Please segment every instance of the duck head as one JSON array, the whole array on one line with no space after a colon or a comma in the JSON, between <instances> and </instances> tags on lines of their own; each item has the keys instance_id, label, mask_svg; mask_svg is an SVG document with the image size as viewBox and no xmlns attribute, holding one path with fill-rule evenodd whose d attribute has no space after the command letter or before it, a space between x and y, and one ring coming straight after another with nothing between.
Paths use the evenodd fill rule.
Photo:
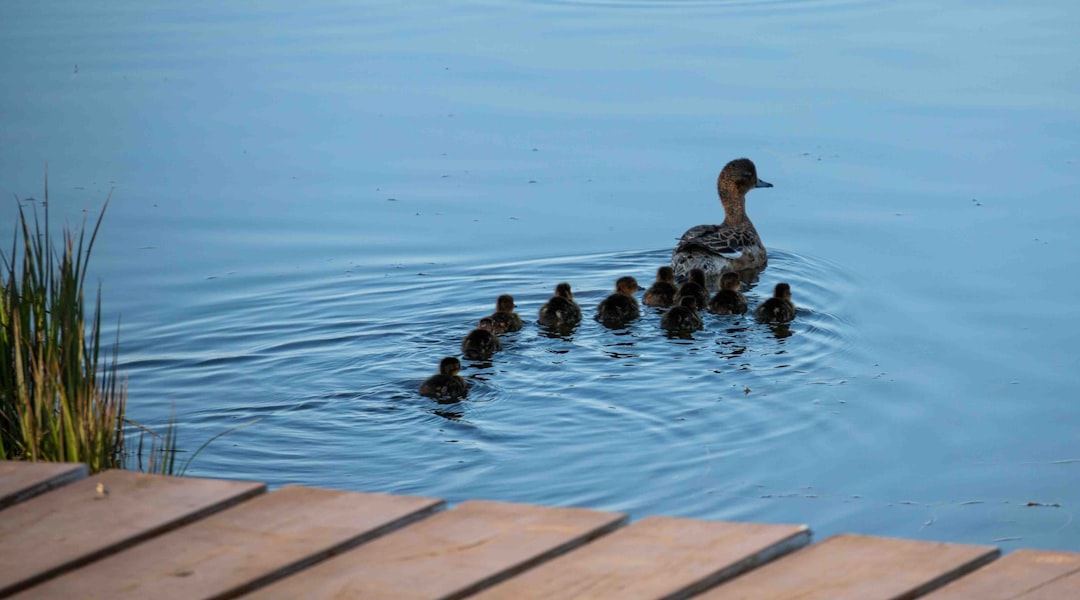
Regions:
<instances>
[{"instance_id":1,"label":"duck head","mask_svg":"<svg viewBox=\"0 0 1080 600\"><path fill-rule=\"evenodd\" d=\"M640 288L635 278L628 276L620 277L616 282L616 292L628 295L632 295L637 292Z\"/></svg>"},{"instance_id":2,"label":"duck head","mask_svg":"<svg viewBox=\"0 0 1080 600\"><path fill-rule=\"evenodd\" d=\"M445 357L440 361L439 370L440 374L447 375L457 375L461 368L461 364L459 359L455 357Z\"/></svg>"}]
</instances>

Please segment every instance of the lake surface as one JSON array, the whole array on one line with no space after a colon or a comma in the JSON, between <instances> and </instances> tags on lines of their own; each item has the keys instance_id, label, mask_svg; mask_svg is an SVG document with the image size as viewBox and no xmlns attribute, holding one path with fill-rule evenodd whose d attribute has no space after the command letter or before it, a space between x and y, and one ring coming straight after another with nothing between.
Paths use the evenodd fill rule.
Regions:
<instances>
[{"instance_id":1,"label":"lake surface","mask_svg":"<svg viewBox=\"0 0 1080 600\"><path fill-rule=\"evenodd\" d=\"M122 369L129 378L129 417L157 428L175 411L186 451L234 426L259 420L214 442L194 460L189 474L465 499L473 497L718 519L809 523L818 539L843 531L949 541L1080 550L1080 350L1080 60L1080 9L1063 0L1022 3L822 1L591 1L355 3L133 3L107 6L14 0L0 4L0 195L42 199L46 161L53 220L74 223L112 197L92 263L109 323L120 320ZM693 339L668 339L653 309L625 330L611 331L588 319L567 338L544 336L532 321L557 282L569 281L588 316L622 274L647 284L685 228L722 219L714 181L724 162L747 155L775 188L752 191L747 208L770 252L770 266L748 293L753 307L780 281L790 282L800 314L785 333L740 317L709 316ZM489 364L465 363L472 390L463 402L439 405L415 391L502 293L512 293L527 324ZM13 231L16 207L0 201L0 231Z\"/></svg>"}]
</instances>

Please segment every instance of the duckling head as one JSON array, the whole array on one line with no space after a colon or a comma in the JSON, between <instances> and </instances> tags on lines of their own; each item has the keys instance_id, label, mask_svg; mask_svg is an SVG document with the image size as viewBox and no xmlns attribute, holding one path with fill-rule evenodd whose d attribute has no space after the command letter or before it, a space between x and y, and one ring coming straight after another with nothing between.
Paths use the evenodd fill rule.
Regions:
<instances>
[{"instance_id":1,"label":"duckling head","mask_svg":"<svg viewBox=\"0 0 1080 600\"><path fill-rule=\"evenodd\" d=\"M461 364L459 359L455 357L445 357L440 361L439 370L440 374L455 376L461 369Z\"/></svg>"},{"instance_id":2,"label":"duckling head","mask_svg":"<svg viewBox=\"0 0 1080 600\"><path fill-rule=\"evenodd\" d=\"M478 323L477 328L493 332L495 332L495 324L493 320L486 317L481 319Z\"/></svg>"},{"instance_id":3,"label":"duckling head","mask_svg":"<svg viewBox=\"0 0 1080 600\"><path fill-rule=\"evenodd\" d=\"M689 275L689 280L694 282L700 285L704 288L706 287L706 276L704 270L699 268L695 268L690 270Z\"/></svg>"},{"instance_id":4,"label":"duckling head","mask_svg":"<svg viewBox=\"0 0 1080 600\"><path fill-rule=\"evenodd\" d=\"M722 275L720 283L720 290L739 291L741 287L741 283L739 274L734 272L727 272Z\"/></svg>"},{"instance_id":5,"label":"duckling head","mask_svg":"<svg viewBox=\"0 0 1080 600\"><path fill-rule=\"evenodd\" d=\"M774 293L774 297L779 299L790 300L791 298L791 293L789 284L785 283L779 283L775 286Z\"/></svg>"},{"instance_id":6,"label":"duckling head","mask_svg":"<svg viewBox=\"0 0 1080 600\"><path fill-rule=\"evenodd\" d=\"M772 184L758 178L755 164L750 159L740 158L731 161L723 168L718 177L717 186L721 198L728 197L742 197L750 190L756 188L773 187Z\"/></svg>"},{"instance_id":7,"label":"duckling head","mask_svg":"<svg viewBox=\"0 0 1080 600\"><path fill-rule=\"evenodd\" d=\"M680 301L680 306L691 309L692 311L697 312L697 299L693 296L684 296Z\"/></svg>"},{"instance_id":8,"label":"duckling head","mask_svg":"<svg viewBox=\"0 0 1080 600\"><path fill-rule=\"evenodd\" d=\"M558 284L555 289L555 295L569 300L573 300L573 295L571 289L570 283L563 282Z\"/></svg>"},{"instance_id":9,"label":"duckling head","mask_svg":"<svg viewBox=\"0 0 1080 600\"><path fill-rule=\"evenodd\" d=\"M659 282L674 283L675 279L673 268L669 266L663 266L658 269L656 276L656 281Z\"/></svg>"},{"instance_id":10,"label":"duckling head","mask_svg":"<svg viewBox=\"0 0 1080 600\"><path fill-rule=\"evenodd\" d=\"M616 292L628 295L632 295L637 292L640 288L635 278L629 276L625 276L619 278L616 282Z\"/></svg>"},{"instance_id":11,"label":"duckling head","mask_svg":"<svg viewBox=\"0 0 1080 600\"><path fill-rule=\"evenodd\" d=\"M515 305L513 296L504 293L497 298L496 307L496 312L513 312Z\"/></svg>"}]
</instances>

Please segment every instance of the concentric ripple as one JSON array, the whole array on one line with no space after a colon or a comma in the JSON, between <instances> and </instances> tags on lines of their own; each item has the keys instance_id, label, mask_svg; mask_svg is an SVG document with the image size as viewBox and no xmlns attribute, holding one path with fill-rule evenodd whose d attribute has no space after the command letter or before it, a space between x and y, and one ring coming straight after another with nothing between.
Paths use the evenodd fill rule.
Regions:
<instances>
[{"instance_id":1,"label":"concentric ripple","mask_svg":"<svg viewBox=\"0 0 1080 600\"><path fill-rule=\"evenodd\" d=\"M206 297L188 318L142 328L126 365L140 397L166 396L191 407L212 394L216 403L190 412L182 428L187 439L203 439L235 425L260 419L203 452L194 470L267 481L438 495L451 499L484 496L562 504L579 503L625 508L677 500L689 490L678 483L642 493L641 478L683 481L694 487L721 475L717 464L760 456L797 435L828 436L835 424L818 400L824 387L843 384L855 330L846 318L845 299L853 284L840 267L797 254L773 249L768 269L747 293L752 309L779 280L790 283L799 311L796 321L782 328L757 323L745 316L705 315L705 329L685 339L669 338L659 326L661 310L644 308L642 317L624 329L610 330L590 318L619 275L633 275L645 286L670 252L654 250L470 265L426 264L399 268L373 267L347 279L334 272L310 273L295 281L236 282L233 290ZM527 327L503 337L504 350L487 363L466 362L463 374L472 383L468 397L460 402L442 403L419 396L416 389L443 356L459 354L459 342L504 292L513 294ZM569 281L587 317L572 333L557 336L534 325L536 313L558 282ZM355 478L342 480L342 464Z\"/></svg>"}]
</instances>

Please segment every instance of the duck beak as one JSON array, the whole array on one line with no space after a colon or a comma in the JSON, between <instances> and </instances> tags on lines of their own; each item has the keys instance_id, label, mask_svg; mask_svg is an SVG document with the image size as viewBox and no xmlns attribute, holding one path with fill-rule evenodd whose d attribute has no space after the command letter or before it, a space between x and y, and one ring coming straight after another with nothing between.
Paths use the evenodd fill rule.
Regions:
<instances>
[{"instance_id":1,"label":"duck beak","mask_svg":"<svg viewBox=\"0 0 1080 600\"><path fill-rule=\"evenodd\" d=\"M773 184L772 184L760 179L759 178L755 187L758 188L767 188L774 187Z\"/></svg>"}]
</instances>

